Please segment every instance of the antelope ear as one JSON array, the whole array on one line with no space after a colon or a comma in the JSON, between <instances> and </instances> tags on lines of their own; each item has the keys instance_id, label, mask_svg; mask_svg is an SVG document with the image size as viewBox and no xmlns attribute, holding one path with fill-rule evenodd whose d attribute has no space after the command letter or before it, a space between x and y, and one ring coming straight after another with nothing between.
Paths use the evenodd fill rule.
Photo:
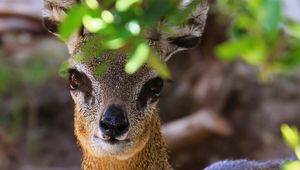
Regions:
<instances>
[{"instance_id":1,"label":"antelope ear","mask_svg":"<svg viewBox=\"0 0 300 170\"><path fill-rule=\"evenodd\" d=\"M159 52L163 58L164 61L168 61L174 54L180 51L188 49L193 47L197 45L202 35L205 26L207 15L209 9L209 5L208 0L202 0L199 4L194 10L191 15L183 25L175 28L175 35L173 32L173 34L161 32L156 35L156 42L152 43L157 44L154 48L158 49ZM190 0L183 0L183 5L185 6L190 3Z\"/></svg>"},{"instance_id":2,"label":"antelope ear","mask_svg":"<svg viewBox=\"0 0 300 170\"><path fill-rule=\"evenodd\" d=\"M59 25L67 15L67 10L71 8L79 2L81 0L44 0L42 13L43 23L44 27L50 32L57 36L58 36L58 27ZM71 54L74 53L75 48L77 40L79 39L79 37L78 33L74 33L66 43L68 47L68 49Z\"/></svg>"},{"instance_id":3,"label":"antelope ear","mask_svg":"<svg viewBox=\"0 0 300 170\"><path fill-rule=\"evenodd\" d=\"M73 6L77 2L74 0L44 0L42 14L44 27L50 32L56 34L57 32L59 23L63 20L66 15L66 13L67 9Z\"/></svg>"}]
</instances>

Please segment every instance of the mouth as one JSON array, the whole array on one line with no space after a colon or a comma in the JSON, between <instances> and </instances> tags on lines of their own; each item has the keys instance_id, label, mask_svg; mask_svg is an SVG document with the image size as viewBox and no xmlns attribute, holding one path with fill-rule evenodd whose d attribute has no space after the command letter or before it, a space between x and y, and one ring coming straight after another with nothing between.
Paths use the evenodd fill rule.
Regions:
<instances>
[{"instance_id":1,"label":"mouth","mask_svg":"<svg viewBox=\"0 0 300 170\"><path fill-rule=\"evenodd\" d=\"M100 140L105 143L107 144L114 145L129 143L131 141L128 139L121 140L114 137L111 137L108 139L99 138L96 134L94 137L96 140Z\"/></svg>"},{"instance_id":2,"label":"mouth","mask_svg":"<svg viewBox=\"0 0 300 170\"><path fill-rule=\"evenodd\" d=\"M117 143L124 142L115 138L109 138L111 139L104 141L112 145L119 144Z\"/></svg>"},{"instance_id":3,"label":"mouth","mask_svg":"<svg viewBox=\"0 0 300 170\"><path fill-rule=\"evenodd\" d=\"M121 140L116 138L103 139L96 136L94 136L88 141L88 151L93 155L100 158L101 157L108 156L123 160L130 158L135 152L136 154L137 147L136 149L136 144L132 138L126 138L125 140Z\"/></svg>"}]
</instances>

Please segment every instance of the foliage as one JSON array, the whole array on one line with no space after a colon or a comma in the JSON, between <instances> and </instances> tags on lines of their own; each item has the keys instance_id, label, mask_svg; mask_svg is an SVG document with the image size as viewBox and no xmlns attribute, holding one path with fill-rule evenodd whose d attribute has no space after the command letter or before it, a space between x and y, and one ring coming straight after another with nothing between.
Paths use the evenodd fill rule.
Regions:
<instances>
[{"instance_id":1,"label":"foliage","mask_svg":"<svg viewBox=\"0 0 300 170\"><path fill-rule=\"evenodd\" d=\"M61 38L65 40L69 38L74 31L81 29L82 25L90 32L95 34L97 40L101 39L101 44L97 43L89 43L84 54L85 57L91 57L100 56L103 51L126 49L129 55L125 69L127 73L133 73L146 63L150 65L163 77L169 77L170 75L165 65L160 62L150 62L157 61L158 55L151 50L145 38L146 31L152 28L160 27L160 29L170 31L172 26L181 25L192 10L202 0L191 0L191 3L184 9L178 11L179 6L181 5L180 0L167 0L163 1L151 0L104 0L100 6L97 0L85 0L85 3L76 6L69 11L68 15L63 23L60 27L60 32ZM250 64L257 66L261 71L261 78L266 79L274 73L279 73L295 69L300 63L300 24L286 17L283 13L283 0L218 0L215 7L220 15L226 23L230 20L228 31L229 40L216 47L216 54L223 60L230 60L241 59ZM168 23L161 24L162 19Z\"/></svg>"},{"instance_id":2,"label":"foliage","mask_svg":"<svg viewBox=\"0 0 300 170\"><path fill-rule=\"evenodd\" d=\"M227 61L241 59L249 64L256 66L261 70L261 76L262 80L267 80L273 73L280 73L292 70L300 65L300 24L295 21L291 20L284 15L282 0L242 0L238 1L234 0L219 0L217 3L216 8L221 15L223 21L228 22L230 20L228 31L228 40L220 45L216 48L216 53L220 59ZM300 136L297 129L284 124L281 127L282 134L286 142L294 151L298 159L300 158ZM281 167L285 170L296 170L300 169L300 160L287 162Z\"/></svg>"},{"instance_id":3,"label":"foliage","mask_svg":"<svg viewBox=\"0 0 300 170\"><path fill-rule=\"evenodd\" d=\"M162 1L154 0L106 0L99 4L97 0L84 0L85 3L79 4L70 10L64 22L60 27L60 35L62 39L67 40L71 36L74 31L81 29L82 24L87 31L94 34L94 35L85 45L84 51L80 53L78 58L86 58L100 56L104 51L113 50L126 50L129 55L125 68L126 72L131 74L137 71L142 66L147 63L164 78L170 77L170 74L165 65L160 62L158 56L151 48L148 44L146 38L146 31L150 29L160 27L161 30L172 30L169 28L182 24L189 15L194 7L202 1L200 0L194 0L184 8L180 8L181 4L181 0L166 0ZM160 24L162 19L164 19L164 24ZM94 43L95 38L97 43Z\"/></svg>"},{"instance_id":4,"label":"foliage","mask_svg":"<svg viewBox=\"0 0 300 170\"><path fill-rule=\"evenodd\" d=\"M230 19L230 25L228 31L229 40L223 43L216 48L217 55L223 60L232 60L240 58L248 63L260 67L262 78L265 79L269 77L272 73L278 73L296 68L300 63L300 24L287 18L283 13L283 0L219 0L217 3L217 8L226 23Z\"/></svg>"},{"instance_id":5,"label":"foliage","mask_svg":"<svg viewBox=\"0 0 300 170\"><path fill-rule=\"evenodd\" d=\"M296 127L290 126L286 124L284 124L281 126L281 130L283 137L288 145L293 149L298 159L297 161L289 161L284 164L283 163L282 169L285 170L299 170L300 168L300 136L299 132Z\"/></svg>"}]
</instances>

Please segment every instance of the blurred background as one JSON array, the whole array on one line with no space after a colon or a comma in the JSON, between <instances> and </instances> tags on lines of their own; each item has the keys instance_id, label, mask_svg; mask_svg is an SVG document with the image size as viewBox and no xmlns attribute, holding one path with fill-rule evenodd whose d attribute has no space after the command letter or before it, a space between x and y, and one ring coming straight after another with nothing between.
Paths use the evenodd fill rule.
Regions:
<instances>
[{"instance_id":1,"label":"blurred background","mask_svg":"<svg viewBox=\"0 0 300 170\"><path fill-rule=\"evenodd\" d=\"M281 136L280 125L286 123L300 127L300 72L297 68L300 61L300 2L296 0L263 0L243 1L222 0L218 1L212 1L206 28L201 43L194 49L176 54L168 64L173 76L173 81L166 83L160 103L162 121L163 125L162 130L169 148L171 163L177 169L200 169L218 160L243 158L259 160L268 160L288 158L292 156L293 152L285 143ZM42 0L0 0L0 169L45 170L56 169L67 170L80 169L80 150L76 143L73 133L73 103L70 96L66 79L58 75L60 66L68 57L66 46L58 39L44 30L41 23L41 16ZM173 127L183 123L188 130L174 132Z\"/></svg>"}]
</instances>

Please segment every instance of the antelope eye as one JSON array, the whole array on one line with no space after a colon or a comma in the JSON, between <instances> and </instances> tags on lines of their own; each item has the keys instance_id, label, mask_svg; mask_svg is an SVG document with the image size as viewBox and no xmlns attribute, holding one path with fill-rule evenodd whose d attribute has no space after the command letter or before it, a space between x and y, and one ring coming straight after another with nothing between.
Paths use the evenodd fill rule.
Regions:
<instances>
[{"instance_id":1,"label":"antelope eye","mask_svg":"<svg viewBox=\"0 0 300 170\"><path fill-rule=\"evenodd\" d=\"M157 78L152 79L145 83L141 90L139 95L138 97L137 108L139 109L144 108L147 104L148 100L151 103L155 102L160 97L161 91L163 87L163 81L161 78L157 77Z\"/></svg>"},{"instance_id":2,"label":"antelope eye","mask_svg":"<svg viewBox=\"0 0 300 170\"><path fill-rule=\"evenodd\" d=\"M151 80L147 83L149 85L149 89L152 94L152 98L153 97L157 98L160 97L161 91L163 87L163 80L160 78L156 78Z\"/></svg>"},{"instance_id":3,"label":"antelope eye","mask_svg":"<svg viewBox=\"0 0 300 170\"><path fill-rule=\"evenodd\" d=\"M71 69L69 72L69 79L70 89L73 90L77 90L81 85L82 87L83 79L83 75L81 73L74 69Z\"/></svg>"}]
</instances>

